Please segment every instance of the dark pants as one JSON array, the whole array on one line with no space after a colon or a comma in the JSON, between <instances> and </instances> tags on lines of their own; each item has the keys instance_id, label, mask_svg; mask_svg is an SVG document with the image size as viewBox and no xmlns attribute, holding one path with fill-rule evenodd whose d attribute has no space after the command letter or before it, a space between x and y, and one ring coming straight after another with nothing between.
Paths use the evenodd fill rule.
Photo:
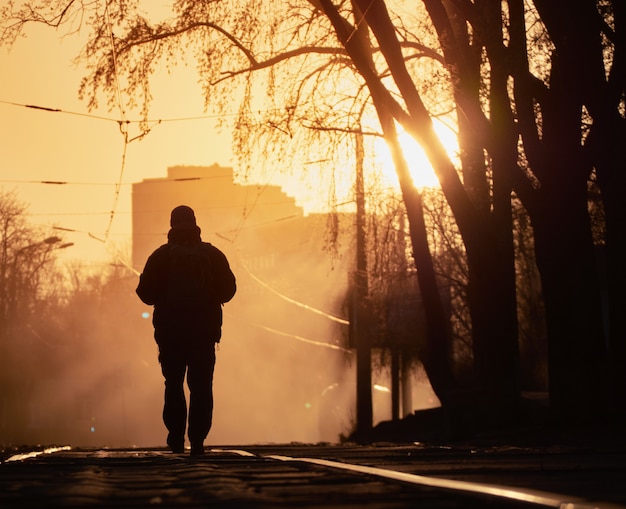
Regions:
<instances>
[{"instance_id":1,"label":"dark pants","mask_svg":"<svg viewBox=\"0 0 626 509\"><path fill-rule=\"evenodd\" d=\"M183 446L187 420L187 405L183 386L186 373L189 390L189 421L187 435L192 445L201 445L207 436L212 424L213 402L213 392L212 388L215 362L215 344L203 338L196 338L187 336L174 338L169 334L165 337L155 335L159 348L159 360L165 381L163 421L168 431L168 445Z\"/></svg>"}]
</instances>

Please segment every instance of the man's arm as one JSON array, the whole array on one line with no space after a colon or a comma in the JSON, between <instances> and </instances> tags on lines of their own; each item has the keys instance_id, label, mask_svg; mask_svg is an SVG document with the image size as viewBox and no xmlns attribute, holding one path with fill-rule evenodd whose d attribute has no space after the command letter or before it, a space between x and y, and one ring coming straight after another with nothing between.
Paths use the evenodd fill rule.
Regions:
<instances>
[{"instance_id":1,"label":"man's arm","mask_svg":"<svg viewBox=\"0 0 626 509\"><path fill-rule=\"evenodd\" d=\"M140 278L136 292L139 297L145 304L154 305L159 301L163 294L166 281L166 260L163 246L153 253L148 259Z\"/></svg>"},{"instance_id":2,"label":"man's arm","mask_svg":"<svg viewBox=\"0 0 626 509\"><path fill-rule=\"evenodd\" d=\"M215 294L220 303L226 303L232 299L236 292L236 279L229 265L229 263L225 255L218 249L213 246L212 258L213 274L214 276Z\"/></svg>"}]
</instances>

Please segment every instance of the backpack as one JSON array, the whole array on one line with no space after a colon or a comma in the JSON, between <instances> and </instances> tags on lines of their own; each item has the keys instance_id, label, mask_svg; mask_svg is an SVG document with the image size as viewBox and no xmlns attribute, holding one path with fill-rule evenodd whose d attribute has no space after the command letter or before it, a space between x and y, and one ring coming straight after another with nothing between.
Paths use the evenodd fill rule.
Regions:
<instances>
[{"instance_id":1,"label":"backpack","mask_svg":"<svg viewBox=\"0 0 626 509\"><path fill-rule=\"evenodd\" d=\"M190 246L186 245L170 244L169 249L169 259L167 293L167 300L170 305L179 308L198 308L205 307L212 299L212 289L214 282L214 278L209 246L202 244L198 244Z\"/></svg>"}]
</instances>

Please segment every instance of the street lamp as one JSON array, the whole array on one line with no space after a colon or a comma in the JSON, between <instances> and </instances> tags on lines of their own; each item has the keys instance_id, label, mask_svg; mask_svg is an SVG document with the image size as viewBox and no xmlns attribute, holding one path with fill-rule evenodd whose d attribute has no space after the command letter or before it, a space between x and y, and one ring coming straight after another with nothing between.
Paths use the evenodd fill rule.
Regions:
<instances>
[{"instance_id":1,"label":"street lamp","mask_svg":"<svg viewBox=\"0 0 626 509\"><path fill-rule=\"evenodd\" d=\"M32 247L43 243L44 244L53 245L51 244L56 244L62 241L62 239L56 236L52 236L46 238L38 244L35 244L31 246L26 246L28 247ZM72 242L67 242L54 247L57 249L62 249L73 246L75 244Z\"/></svg>"},{"instance_id":2,"label":"street lamp","mask_svg":"<svg viewBox=\"0 0 626 509\"><path fill-rule=\"evenodd\" d=\"M56 236L51 236L46 238L40 243L50 244L54 244L60 242L62 239Z\"/></svg>"},{"instance_id":3,"label":"street lamp","mask_svg":"<svg viewBox=\"0 0 626 509\"><path fill-rule=\"evenodd\" d=\"M14 259L25 250L34 248L40 246L44 244L49 245L53 245L58 243L63 240L59 237L55 236L51 236L42 240L42 241L27 245L21 248L15 252ZM71 242L67 242L55 247L57 249L62 249L75 245Z\"/></svg>"},{"instance_id":4,"label":"street lamp","mask_svg":"<svg viewBox=\"0 0 626 509\"><path fill-rule=\"evenodd\" d=\"M51 249L62 249L75 245L71 242L64 243L57 246L63 239L57 236L45 237L42 241L27 245L14 252L11 275L11 290L13 295L15 291L17 282L16 279L16 274L18 265L18 261L22 254L27 250L39 247L45 245L51 246Z\"/></svg>"}]
</instances>

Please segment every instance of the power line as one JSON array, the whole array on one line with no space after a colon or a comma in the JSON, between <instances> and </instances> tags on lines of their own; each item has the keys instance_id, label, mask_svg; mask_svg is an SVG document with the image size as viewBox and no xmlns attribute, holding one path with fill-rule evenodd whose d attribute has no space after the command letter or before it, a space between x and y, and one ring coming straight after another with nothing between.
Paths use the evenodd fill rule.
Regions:
<instances>
[{"instance_id":1,"label":"power line","mask_svg":"<svg viewBox=\"0 0 626 509\"><path fill-rule=\"evenodd\" d=\"M22 107L32 109L45 111L46 112L61 113L69 115L79 116L99 120L114 122L119 123L119 120L114 118L91 114L64 110L57 108L48 107L36 105L20 103L4 100L0 100L0 103L14 106L18 107Z\"/></svg>"},{"instance_id":2,"label":"power line","mask_svg":"<svg viewBox=\"0 0 626 509\"><path fill-rule=\"evenodd\" d=\"M116 183L94 182L67 181L45 180L26 180L4 179L0 179L0 183L15 184L38 184L59 186L72 185L97 186L114 186ZM121 185L131 185L128 183L124 183Z\"/></svg>"},{"instance_id":3,"label":"power line","mask_svg":"<svg viewBox=\"0 0 626 509\"><path fill-rule=\"evenodd\" d=\"M91 212L57 212L25 213L25 215L34 217L59 216L99 216L106 215L110 213L109 211ZM117 213L126 215L131 214L131 211L122 211Z\"/></svg>"},{"instance_id":4,"label":"power line","mask_svg":"<svg viewBox=\"0 0 626 509\"><path fill-rule=\"evenodd\" d=\"M29 180L7 179L0 179L0 183L15 184L37 184L61 186L66 185L102 186L113 186L118 185L117 182L98 182L76 181L48 180ZM139 182L121 182L119 185L125 186L139 184L159 184L175 182L197 181L222 178L232 178L228 175L212 175L208 176L189 177L173 178L163 178L157 177Z\"/></svg>"},{"instance_id":5,"label":"power line","mask_svg":"<svg viewBox=\"0 0 626 509\"><path fill-rule=\"evenodd\" d=\"M81 112L66 110L59 108L28 104L5 100L0 100L0 104L3 104L54 113L59 113L68 115L79 116L99 120L113 122L119 124L138 124L145 123L154 124L203 120L224 118L229 117L235 117L238 113L227 113L200 115L180 117L162 118L153 119L149 118L145 119L129 119L125 117L121 119ZM281 110L278 108L271 108L264 110L257 110L257 113L266 113Z\"/></svg>"},{"instance_id":6,"label":"power line","mask_svg":"<svg viewBox=\"0 0 626 509\"><path fill-rule=\"evenodd\" d=\"M282 332L264 325L253 322L248 322L248 324L272 333L278 335L291 338L311 345L330 349L347 353L353 353L353 351L340 346L327 343L320 341L310 339L297 335L289 333Z\"/></svg>"},{"instance_id":7,"label":"power line","mask_svg":"<svg viewBox=\"0 0 626 509\"><path fill-rule=\"evenodd\" d=\"M244 263L240 262L240 264L248 274L251 277L260 284L284 300L302 308L341 324L346 325L350 324L349 320L335 316L331 314L295 300L284 295L270 286L255 275L248 269Z\"/></svg>"}]
</instances>

